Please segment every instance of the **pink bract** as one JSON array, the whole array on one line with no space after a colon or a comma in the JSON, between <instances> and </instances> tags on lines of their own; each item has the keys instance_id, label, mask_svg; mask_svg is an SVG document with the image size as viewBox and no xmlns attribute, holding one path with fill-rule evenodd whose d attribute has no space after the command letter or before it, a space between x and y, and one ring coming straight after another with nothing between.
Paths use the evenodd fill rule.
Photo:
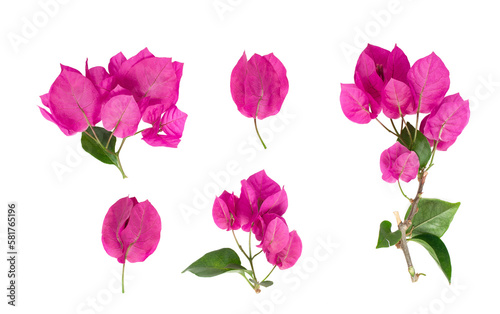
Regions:
<instances>
[{"instance_id":1,"label":"pink bract","mask_svg":"<svg viewBox=\"0 0 500 314\"><path fill-rule=\"evenodd\" d=\"M416 177L419 167L419 159L415 152L409 150L399 142L397 142L389 148L383 151L380 158L380 168L382 172L382 179L389 183L393 183L400 179L406 182L408 182Z\"/></svg>"},{"instance_id":2,"label":"pink bract","mask_svg":"<svg viewBox=\"0 0 500 314\"><path fill-rule=\"evenodd\" d=\"M280 110L289 88L288 80L286 76L286 70L281 61L272 54L262 56L255 54L247 61L245 51L242 56L232 71L230 86L232 97L237 106L238 110L246 117L262 119L277 114Z\"/></svg>"},{"instance_id":3,"label":"pink bract","mask_svg":"<svg viewBox=\"0 0 500 314\"><path fill-rule=\"evenodd\" d=\"M42 115L48 120L58 125L65 135L70 135L84 131L88 128L89 124L93 126L100 121L100 112L101 106L99 94L91 81L75 69L61 65L61 72L52 85L47 96L42 96L42 102L49 108L51 113L41 108Z\"/></svg>"},{"instance_id":4,"label":"pink bract","mask_svg":"<svg viewBox=\"0 0 500 314\"><path fill-rule=\"evenodd\" d=\"M368 97L365 92L360 89L354 84L341 84L341 88L340 101L342 110L346 117L353 122L361 124L369 123L372 119L376 117L377 115L371 112L370 101Z\"/></svg>"},{"instance_id":5,"label":"pink bract","mask_svg":"<svg viewBox=\"0 0 500 314\"><path fill-rule=\"evenodd\" d=\"M117 201L109 210L104 220L102 231L102 241L104 248L109 255L116 258L119 263L125 263L125 260L132 262L142 262L155 251L160 240L161 226L161 220L155 208L147 200L139 204L135 198L126 197Z\"/></svg>"},{"instance_id":6,"label":"pink bract","mask_svg":"<svg viewBox=\"0 0 500 314\"><path fill-rule=\"evenodd\" d=\"M109 131L114 130L113 136L114 135L119 138L123 138L134 135L137 130L141 118L141 114L138 106L132 95L119 95L112 98L103 105L102 110L102 119L104 128Z\"/></svg>"},{"instance_id":7,"label":"pink bract","mask_svg":"<svg viewBox=\"0 0 500 314\"><path fill-rule=\"evenodd\" d=\"M268 261L272 264L278 266L282 270L288 269L296 264L301 255L302 249L302 241L295 230L289 233L289 240L286 246L278 253L266 253L266 257Z\"/></svg>"},{"instance_id":8,"label":"pink bract","mask_svg":"<svg viewBox=\"0 0 500 314\"><path fill-rule=\"evenodd\" d=\"M409 85L413 92L415 105L414 112L415 114L420 107L420 113L429 113L433 109L440 104L449 88L450 82L448 70L440 58L433 52L428 56L418 60L413 65L408 72L408 79Z\"/></svg>"},{"instance_id":9,"label":"pink bract","mask_svg":"<svg viewBox=\"0 0 500 314\"><path fill-rule=\"evenodd\" d=\"M462 99L458 93L444 98L440 105L435 108L426 118L422 123L424 131L424 134L428 139L443 142L454 142L468 123L470 115L469 102Z\"/></svg>"}]
</instances>

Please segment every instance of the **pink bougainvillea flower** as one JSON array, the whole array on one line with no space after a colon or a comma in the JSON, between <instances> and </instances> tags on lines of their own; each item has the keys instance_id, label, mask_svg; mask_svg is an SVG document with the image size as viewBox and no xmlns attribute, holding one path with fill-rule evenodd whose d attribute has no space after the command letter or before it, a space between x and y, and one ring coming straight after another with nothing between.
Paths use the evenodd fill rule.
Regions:
<instances>
[{"instance_id":1,"label":"pink bougainvillea flower","mask_svg":"<svg viewBox=\"0 0 500 314\"><path fill-rule=\"evenodd\" d=\"M263 170L251 176L246 180L241 181L242 186L241 189L240 200L238 204L238 213L243 231L250 231L252 224L259 216L259 210L261 206L267 198L281 190L278 184L270 178L267 175L264 170Z\"/></svg>"},{"instance_id":2,"label":"pink bougainvillea flower","mask_svg":"<svg viewBox=\"0 0 500 314\"><path fill-rule=\"evenodd\" d=\"M267 225L265 229L264 236L262 242L262 248L264 252L272 253L276 254L283 250L289 241L289 232L287 224L279 216L270 221Z\"/></svg>"},{"instance_id":3,"label":"pink bougainvillea flower","mask_svg":"<svg viewBox=\"0 0 500 314\"><path fill-rule=\"evenodd\" d=\"M368 97L364 91L360 89L354 84L341 84L341 88L340 101L342 110L346 117L350 120L356 123L363 124L369 123L373 119L377 117L377 114L370 111L370 101Z\"/></svg>"},{"instance_id":4,"label":"pink bougainvillea flower","mask_svg":"<svg viewBox=\"0 0 500 314\"><path fill-rule=\"evenodd\" d=\"M401 117L398 107L403 107L402 115L406 114L407 107L413 104L413 101L408 100L409 87L407 84L407 73L410 67L408 59L402 50L396 44L391 52L382 48L369 44L361 54L357 62L354 77L355 84L342 84L340 100L342 108L344 113L351 121L362 124L368 123L373 119L377 118L378 114L384 109L384 114L391 118L397 118ZM404 99L399 100L397 96L404 96Z\"/></svg>"},{"instance_id":5,"label":"pink bougainvillea flower","mask_svg":"<svg viewBox=\"0 0 500 314\"><path fill-rule=\"evenodd\" d=\"M141 114L138 106L132 95L119 95L110 99L103 105L101 114L104 128L110 131L114 131L113 133L116 137L123 138L134 135L137 130L141 118Z\"/></svg>"},{"instance_id":6,"label":"pink bougainvillea flower","mask_svg":"<svg viewBox=\"0 0 500 314\"><path fill-rule=\"evenodd\" d=\"M219 228L227 230L238 230L240 227L240 223L238 217L236 213L238 198L234 193L230 194L225 190L221 195L222 196L216 198L214 202L212 213L214 221Z\"/></svg>"},{"instance_id":7,"label":"pink bougainvillea flower","mask_svg":"<svg viewBox=\"0 0 500 314\"><path fill-rule=\"evenodd\" d=\"M124 197L111 206L106 215L103 223L102 234L102 241L105 251L111 256L117 258L118 262L125 265L125 260L133 263L138 262L142 262L153 253L156 249L160 239L161 227L161 220L159 214L149 201L145 201L140 203L134 198ZM124 292L123 281L122 283L122 291Z\"/></svg>"},{"instance_id":8,"label":"pink bougainvillea flower","mask_svg":"<svg viewBox=\"0 0 500 314\"><path fill-rule=\"evenodd\" d=\"M261 56L255 53L248 61L245 53L245 51L232 71L231 75L230 86L232 97L237 106L238 110L246 117L253 118L257 133L256 119L262 119L277 114L280 110L286 96L288 92L289 86L285 68L279 59L272 54ZM264 147L266 146L258 134Z\"/></svg>"},{"instance_id":9,"label":"pink bougainvillea flower","mask_svg":"<svg viewBox=\"0 0 500 314\"><path fill-rule=\"evenodd\" d=\"M288 242L284 248L278 253L266 252L266 257L268 262L279 267L279 269L284 270L289 268L295 265L301 255L302 251L302 243L300 238L295 230L289 233L289 238Z\"/></svg>"},{"instance_id":10,"label":"pink bougainvillea flower","mask_svg":"<svg viewBox=\"0 0 500 314\"><path fill-rule=\"evenodd\" d=\"M408 85L401 81L396 80L391 78L385 87L383 91L382 98L382 106L384 114L388 117L392 119L397 119L406 115L408 108L413 108L413 96L410 89Z\"/></svg>"},{"instance_id":11,"label":"pink bougainvillea flower","mask_svg":"<svg viewBox=\"0 0 500 314\"><path fill-rule=\"evenodd\" d=\"M48 94L42 96L42 103L50 109L50 114L47 110L40 108L42 115L48 120L56 124L65 135L71 135L76 133L85 131L89 126L89 124L93 126L100 121L100 112L101 106L99 94L91 80L82 75L79 71L61 64L61 72L52 85Z\"/></svg>"},{"instance_id":12,"label":"pink bougainvillea flower","mask_svg":"<svg viewBox=\"0 0 500 314\"><path fill-rule=\"evenodd\" d=\"M415 152L409 150L404 146L398 142L397 142L389 148L383 151L380 158L380 166L382 173L382 179L389 183L393 183L399 180L406 182L408 182L415 178L418 173L419 165L419 159Z\"/></svg>"},{"instance_id":13,"label":"pink bougainvillea flower","mask_svg":"<svg viewBox=\"0 0 500 314\"><path fill-rule=\"evenodd\" d=\"M153 105L162 103L165 111L177 102L180 81L182 74L183 63L173 62L171 58L164 58L154 57L146 48L135 56L127 60L122 63L117 75L118 84L130 91L138 103L145 97L150 97L149 105Z\"/></svg>"},{"instance_id":14,"label":"pink bougainvillea flower","mask_svg":"<svg viewBox=\"0 0 500 314\"><path fill-rule=\"evenodd\" d=\"M441 151L446 151L456 140L468 123L470 116L469 102L462 99L458 93L444 98L440 105L434 108L432 112L422 120L420 130L428 139L431 145L434 145L434 141L438 141L436 148Z\"/></svg>"},{"instance_id":15,"label":"pink bougainvillea flower","mask_svg":"<svg viewBox=\"0 0 500 314\"><path fill-rule=\"evenodd\" d=\"M418 60L415 62L408 72L408 82L414 96L415 107L412 113L416 113L418 109L422 113L429 113L433 109L440 104L449 88L450 84L449 74L448 70L440 58L433 52L428 56Z\"/></svg>"},{"instance_id":16,"label":"pink bougainvillea flower","mask_svg":"<svg viewBox=\"0 0 500 314\"><path fill-rule=\"evenodd\" d=\"M255 220L251 229L255 236L258 241L262 241L267 227L270 222L276 218L278 218L282 220L286 225L286 223L285 219L281 216L274 213L266 213L268 214L259 215L257 219ZM257 247L262 247L262 243Z\"/></svg>"},{"instance_id":17,"label":"pink bougainvillea flower","mask_svg":"<svg viewBox=\"0 0 500 314\"><path fill-rule=\"evenodd\" d=\"M175 106L173 106L166 110L160 118L163 110L163 105L155 105L148 108L147 115L143 115L143 119L145 122L152 123L152 127L147 129L142 132L143 137L142 139L151 146L160 146L176 148L180 142L183 133L185 122L188 115L181 111ZM164 135L158 133L162 130L166 134Z\"/></svg>"},{"instance_id":18,"label":"pink bougainvillea flower","mask_svg":"<svg viewBox=\"0 0 500 314\"><path fill-rule=\"evenodd\" d=\"M288 205L288 198L285 190L282 188L277 192L269 196L263 201L261 206L259 210L260 215L271 214L276 214L282 216L286 212Z\"/></svg>"}]
</instances>

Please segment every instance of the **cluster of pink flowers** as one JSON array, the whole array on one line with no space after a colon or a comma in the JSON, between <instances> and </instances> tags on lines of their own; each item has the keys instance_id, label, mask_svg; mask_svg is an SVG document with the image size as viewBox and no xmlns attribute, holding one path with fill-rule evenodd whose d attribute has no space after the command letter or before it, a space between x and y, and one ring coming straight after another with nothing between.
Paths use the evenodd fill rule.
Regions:
<instances>
[{"instance_id":1,"label":"cluster of pink flowers","mask_svg":"<svg viewBox=\"0 0 500 314\"><path fill-rule=\"evenodd\" d=\"M406 124L407 116L416 114L418 123L420 114L429 114L421 120L420 127L415 126L428 140L432 148L443 151L447 150L456 140L469 121L470 112L468 100L463 100L458 93L446 97L450 84L449 71L439 57L434 53L416 61L411 68L407 57L397 45L390 51L369 44L361 54L356 65L354 77L354 84L341 84L341 91L340 100L342 109L347 118L356 123L365 124L378 117L381 112L389 119L401 119ZM415 178L420 167L418 156L406 146L398 142L382 153L380 164L384 180L388 182L395 182L400 179L407 182Z\"/></svg>"},{"instance_id":2,"label":"cluster of pink flowers","mask_svg":"<svg viewBox=\"0 0 500 314\"><path fill-rule=\"evenodd\" d=\"M89 68L87 60L84 76L78 70L61 64L61 72L52 85L49 92L41 96L42 103L47 109L40 107L42 115L48 120L56 124L66 136L72 135L78 132L83 132L101 121L105 129L112 132L117 138L126 138L135 134L141 120L151 126L141 131L143 140L153 146L177 147L181 137L187 115L176 107L183 64L178 62L172 62L171 58L164 58L156 57L146 48L128 60L121 52L111 58L107 70L100 66Z\"/></svg>"},{"instance_id":3,"label":"cluster of pink flowers","mask_svg":"<svg viewBox=\"0 0 500 314\"><path fill-rule=\"evenodd\" d=\"M226 191L216 198L213 207L213 217L216 225L220 228L228 231L241 229L246 232L252 232L260 243L257 247L263 250L269 263L277 266L281 269L286 269L292 267L301 255L302 249L302 241L295 230L290 232L287 224L283 216L289 206L286 192L262 170L246 179L241 181L241 192L240 197Z\"/></svg>"}]
</instances>

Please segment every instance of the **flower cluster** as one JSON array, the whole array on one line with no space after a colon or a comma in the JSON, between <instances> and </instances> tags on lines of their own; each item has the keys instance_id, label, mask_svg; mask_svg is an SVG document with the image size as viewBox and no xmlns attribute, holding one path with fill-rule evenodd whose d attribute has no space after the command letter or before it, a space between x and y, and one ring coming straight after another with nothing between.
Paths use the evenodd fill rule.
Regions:
<instances>
[{"instance_id":1,"label":"flower cluster","mask_svg":"<svg viewBox=\"0 0 500 314\"><path fill-rule=\"evenodd\" d=\"M365 124L374 119L378 120L378 116L381 112L390 119L395 132L385 128L390 132L397 136L399 142L383 152L381 156L380 164L384 180L388 182L394 182L400 179L407 182L415 178L419 168L425 166L417 153L412 153L414 144L417 140L417 129L426 137L434 151L438 150L445 151L454 143L468 122L470 113L468 100L464 100L457 94L446 96L450 85L449 71L439 57L434 53L416 61L411 67L407 57L397 45L390 51L369 44L366 49L362 52L357 62L354 75L354 84L341 84L341 91L340 100L342 109L347 118L356 123ZM409 115L416 115L416 123L415 128L407 121ZM401 128L399 132L395 127L393 119L401 119ZM429 114L423 118L418 126L421 114Z\"/></svg>"},{"instance_id":2,"label":"flower cluster","mask_svg":"<svg viewBox=\"0 0 500 314\"><path fill-rule=\"evenodd\" d=\"M171 58L156 57L146 48L128 60L121 52L111 58L107 70L101 66L88 68L88 59L85 66L85 76L73 68L61 64L61 72L52 85L48 93L41 96L42 103L46 108L39 107L42 115L48 120L56 124L64 134L68 136L82 131L102 148L104 154L116 155L114 151L110 150L109 144L114 137L125 139L138 133L142 133L142 139L151 146L177 147L181 139L187 115L176 107L179 91L179 86L183 68L183 64L178 62L172 62ZM107 135L107 141L102 142L102 136L96 125L101 121L105 130L112 132ZM139 124L141 120L150 126L137 132ZM104 162L106 162L97 157L98 153L88 152Z\"/></svg>"},{"instance_id":3,"label":"flower cluster","mask_svg":"<svg viewBox=\"0 0 500 314\"><path fill-rule=\"evenodd\" d=\"M256 119L263 119L276 114L280 111L281 107L288 92L289 86L285 67L281 62L273 53L263 56L255 54L247 61L245 51L232 71L231 76L230 86L232 97L237 106L238 110L246 117L253 118L257 133L264 147L266 147L258 131L257 126Z\"/></svg>"},{"instance_id":4,"label":"flower cluster","mask_svg":"<svg viewBox=\"0 0 500 314\"><path fill-rule=\"evenodd\" d=\"M301 254L302 248L302 241L295 230L290 232L287 224L283 216L289 206L286 192L262 170L246 179L241 181L241 192L240 197L226 191L216 198L213 207L213 217L216 225L220 228L228 231L241 229L246 232L252 232L255 236L256 240L261 242L257 245L266 255L268 262L283 270L292 267L297 261Z\"/></svg>"}]
</instances>

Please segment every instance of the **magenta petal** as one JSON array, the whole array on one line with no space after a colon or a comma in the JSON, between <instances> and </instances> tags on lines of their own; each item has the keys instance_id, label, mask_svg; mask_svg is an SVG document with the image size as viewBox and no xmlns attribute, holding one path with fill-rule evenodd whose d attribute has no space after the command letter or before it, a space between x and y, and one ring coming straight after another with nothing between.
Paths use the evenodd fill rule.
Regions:
<instances>
[{"instance_id":1,"label":"magenta petal","mask_svg":"<svg viewBox=\"0 0 500 314\"><path fill-rule=\"evenodd\" d=\"M236 65L233 69L231 75L230 87L233 100L236 104L238 108L243 115L247 117L253 117L251 112L247 113L246 111L242 111L240 110L245 104L245 83L247 60L245 51L242 56Z\"/></svg>"},{"instance_id":2,"label":"magenta petal","mask_svg":"<svg viewBox=\"0 0 500 314\"><path fill-rule=\"evenodd\" d=\"M413 65L408 72L408 83L414 94L415 108L415 112L410 113L416 113L420 103L420 113L429 113L434 108L440 104L449 88L450 84L449 74L448 70L440 58L433 52L428 56L418 60Z\"/></svg>"},{"instance_id":3,"label":"magenta petal","mask_svg":"<svg viewBox=\"0 0 500 314\"><path fill-rule=\"evenodd\" d=\"M88 58L85 65L85 75L94 85L96 89L102 97L105 97L108 92L109 94L109 81L111 77L108 73L104 67L98 66L88 69Z\"/></svg>"},{"instance_id":4,"label":"magenta petal","mask_svg":"<svg viewBox=\"0 0 500 314\"><path fill-rule=\"evenodd\" d=\"M123 263L125 259L132 263L143 261L155 251L160 240L161 228L161 220L159 214L147 199L146 201L136 204L132 209L130 213L130 217L126 226L120 234L125 248L125 255L123 261L117 260Z\"/></svg>"},{"instance_id":5,"label":"magenta petal","mask_svg":"<svg viewBox=\"0 0 500 314\"><path fill-rule=\"evenodd\" d=\"M47 93L45 94L40 96L40 98L42 102L42 103L45 107L50 108L49 97L49 93Z\"/></svg>"},{"instance_id":6,"label":"magenta petal","mask_svg":"<svg viewBox=\"0 0 500 314\"><path fill-rule=\"evenodd\" d=\"M374 45L368 44L366 48L362 51L367 55L373 60L375 64L382 68L385 68L387 63L388 57L390 56L390 52L387 50L383 48Z\"/></svg>"},{"instance_id":7,"label":"magenta petal","mask_svg":"<svg viewBox=\"0 0 500 314\"><path fill-rule=\"evenodd\" d=\"M273 213L281 216L285 213L288 206L288 201L286 192L285 192L284 188L278 192L266 198L262 204L260 210L260 215L269 214Z\"/></svg>"},{"instance_id":8,"label":"magenta petal","mask_svg":"<svg viewBox=\"0 0 500 314\"><path fill-rule=\"evenodd\" d=\"M280 186L273 180L267 176L266 171L262 170L250 176L247 181L255 193L259 209L265 199L278 192L281 190Z\"/></svg>"},{"instance_id":9,"label":"magenta petal","mask_svg":"<svg viewBox=\"0 0 500 314\"><path fill-rule=\"evenodd\" d=\"M104 248L108 255L123 260L125 251L122 239L120 235L128 220L132 209L137 202L135 198L124 197L111 206L104 219L102 230L102 241Z\"/></svg>"},{"instance_id":10,"label":"magenta petal","mask_svg":"<svg viewBox=\"0 0 500 314\"><path fill-rule=\"evenodd\" d=\"M470 115L469 102L462 99L459 94L455 94L446 97L439 106L432 111L426 122L424 135L430 139L446 142L454 141L461 133L468 123Z\"/></svg>"},{"instance_id":11,"label":"magenta petal","mask_svg":"<svg viewBox=\"0 0 500 314\"><path fill-rule=\"evenodd\" d=\"M247 63L245 82L245 102L244 106L238 108L245 116L249 115L254 118L262 119L276 114L280 111L283 101L280 95L280 81L277 73L269 61L265 58L257 54L254 54Z\"/></svg>"},{"instance_id":12,"label":"magenta petal","mask_svg":"<svg viewBox=\"0 0 500 314\"><path fill-rule=\"evenodd\" d=\"M175 138L181 138L183 133L185 122L187 118L187 114L178 109L176 106L172 106L164 113L161 122L161 128L166 135Z\"/></svg>"},{"instance_id":13,"label":"magenta petal","mask_svg":"<svg viewBox=\"0 0 500 314\"><path fill-rule=\"evenodd\" d=\"M256 219L254 223L252 228L252 232L255 236L258 241L262 241L266 230L269 223L276 218L277 218L281 219L286 225L286 222L284 218L274 213L268 213L263 215L259 215L258 219ZM260 244L256 246L258 247L262 247L263 243Z\"/></svg>"},{"instance_id":14,"label":"magenta petal","mask_svg":"<svg viewBox=\"0 0 500 314\"><path fill-rule=\"evenodd\" d=\"M369 123L372 120L372 116L369 110L370 105L369 100L366 94L360 89L353 84L341 84L341 88L340 101L342 110L346 117L350 120L356 123L363 124Z\"/></svg>"},{"instance_id":15,"label":"magenta petal","mask_svg":"<svg viewBox=\"0 0 500 314\"><path fill-rule=\"evenodd\" d=\"M149 58L153 58L155 56L146 48L142 50L134 56L127 60L124 56L125 60L121 60L121 58L119 55L120 60L115 60L117 64L121 62L118 72L112 75L116 75L119 79L125 77L133 66L139 62L145 59Z\"/></svg>"},{"instance_id":16,"label":"magenta petal","mask_svg":"<svg viewBox=\"0 0 500 314\"><path fill-rule=\"evenodd\" d=\"M397 181L399 175L394 175L393 169L393 165L399 156L406 154L410 152L407 148L398 142L397 142L389 148L383 151L380 158L380 167L382 174L382 179L389 183L393 183Z\"/></svg>"},{"instance_id":17,"label":"magenta petal","mask_svg":"<svg viewBox=\"0 0 500 314\"><path fill-rule=\"evenodd\" d=\"M121 86L130 90L138 102L145 97L150 97L150 101L156 104L159 103L165 105L165 109L176 103L178 96L178 91L179 85L175 70L172 64L171 58L164 58L150 57L142 60L133 65L127 72L123 74L120 68L120 76L118 81Z\"/></svg>"},{"instance_id":18,"label":"magenta petal","mask_svg":"<svg viewBox=\"0 0 500 314\"><path fill-rule=\"evenodd\" d=\"M115 75L118 73L121 66L127 59L126 58L122 53L123 52L119 52L119 53L112 57L109 62L108 66L108 70L111 75Z\"/></svg>"},{"instance_id":19,"label":"magenta petal","mask_svg":"<svg viewBox=\"0 0 500 314\"><path fill-rule=\"evenodd\" d=\"M48 111L41 107L39 107L40 110L43 117L49 121L52 122L57 125L62 132L67 136L70 136L76 133L76 132L67 128L58 121L57 121L53 115L48 112Z\"/></svg>"},{"instance_id":20,"label":"magenta petal","mask_svg":"<svg viewBox=\"0 0 500 314\"><path fill-rule=\"evenodd\" d=\"M410 152L401 154L392 164L391 171L394 177L405 182L408 182L416 178L420 166L418 157L415 152L411 151Z\"/></svg>"},{"instance_id":21,"label":"magenta petal","mask_svg":"<svg viewBox=\"0 0 500 314\"><path fill-rule=\"evenodd\" d=\"M264 56L265 59L269 61L278 75L278 76L280 83L280 93L281 101L283 101L288 92L289 88L289 83L286 74L286 69L280 60L272 53L269 54Z\"/></svg>"},{"instance_id":22,"label":"magenta petal","mask_svg":"<svg viewBox=\"0 0 500 314\"><path fill-rule=\"evenodd\" d=\"M232 219L231 224L231 229L233 230L237 230L241 227L238 215L237 214L237 206L239 199L238 197L234 195L234 193L230 194L226 191L225 191L221 194L220 198L223 202L224 201L227 206L228 210L231 215Z\"/></svg>"},{"instance_id":23,"label":"magenta petal","mask_svg":"<svg viewBox=\"0 0 500 314\"><path fill-rule=\"evenodd\" d=\"M384 81L377 72L377 66L382 66L376 64L372 58L366 53L362 52L360 56L356 65L355 72L355 82L356 86L368 94L378 103L380 103L381 97L381 92L384 86Z\"/></svg>"},{"instance_id":24,"label":"magenta petal","mask_svg":"<svg viewBox=\"0 0 500 314\"><path fill-rule=\"evenodd\" d=\"M78 132L84 132L88 127L87 119L92 126L100 121L100 113L101 105L99 101L99 94L92 82L77 71L66 66L62 66L62 71L50 88L49 96L50 110L55 119L67 127L69 131Z\"/></svg>"},{"instance_id":25,"label":"magenta petal","mask_svg":"<svg viewBox=\"0 0 500 314\"><path fill-rule=\"evenodd\" d=\"M267 225L263 240L263 245L262 245L264 252L275 253L279 252L285 248L289 241L289 232L288 227L284 221L278 217L275 218Z\"/></svg>"},{"instance_id":26,"label":"magenta petal","mask_svg":"<svg viewBox=\"0 0 500 314\"><path fill-rule=\"evenodd\" d=\"M152 127L147 129L142 132L143 138L141 139L151 146L156 147L164 147L177 148L179 143L180 143L180 139L165 135L158 134L160 128L156 127Z\"/></svg>"},{"instance_id":27,"label":"magenta petal","mask_svg":"<svg viewBox=\"0 0 500 314\"><path fill-rule=\"evenodd\" d=\"M455 143L456 139L456 138L454 139L446 142L442 141L439 141L436 147L437 150L442 151L447 151L447 149Z\"/></svg>"},{"instance_id":28,"label":"magenta petal","mask_svg":"<svg viewBox=\"0 0 500 314\"><path fill-rule=\"evenodd\" d=\"M157 124L159 125L161 118L162 114L165 112L164 109L165 106L162 104L153 105L149 106L143 104L148 101L146 100L149 98L144 98L139 105L140 108L145 108L143 112L141 109L142 115L142 120L147 123L152 124Z\"/></svg>"},{"instance_id":29,"label":"magenta petal","mask_svg":"<svg viewBox=\"0 0 500 314\"><path fill-rule=\"evenodd\" d=\"M384 81L388 82L391 78L402 82L407 84L407 75L410 68L410 64L407 57L401 49L396 45L395 46L388 56L386 65L383 70L384 76Z\"/></svg>"},{"instance_id":30,"label":"magenta petal","mask_svg":"<svg viewBox=\"0 0 500 314\"><path fill-rule=\"evenodd\" d=\"M281 270L287 269L295 265L301 255L302 251L302 241L295 230L289 233L289 241L285 248L274 256L269 256L267 260L273 264L273 265L277 265ZM271 261L268 260L271 259Z\"/></svg>"},{"instance_id":31,"label":"magenta petal","mask_svg":"<svg viewBox=\"0 0 500 314\"><path fill-rule=\"evenodd\" d=\"M406 114L408 107L413 108L413 97L409 86L402 82L394 79L390 79L383 91L382 101L382 105L385 115L389 118L393 119L397 119Z\"/></svg>"},{"instance_id":32,"label":"magenta petal","mask_svg":"<svg viewBox=\"0 0 500 314\"><path fill-rule=\"evenodd\" d=\"M226 204L220 197L216 197L213 207L212 211L212 215L215 223L219 228L224 229L228 231L231 230L232 221L231 216L231 215Z\"/></svg>"},{"instance_id":33,"label":"magenta petal","mask_svg":"<svg viewBox=\"0 0 500 314\"><path fill-rule=\"evenodd\" d=\"M251 228L253 223L258 216L258 205L256 192L247 180L241 180L241 190L240 199L238 203L237 211L237 215L242 227L242 230L248 232Z\"/></svg>"},{"instance_id":34,"label":"magenta petal","mask_svg":"<svg viewBox=\"0 0 500 314\"><path fill-rule=\"evenodd\" d=\"M114 130L114 135L119 138L123 138L134 135L137 130L141 118L141 114L138 106L134 99L134 97L129 95L120 95L112 98L102 107L102 119L104 128L110 131Z\"/></svg>"}]
</instances>

